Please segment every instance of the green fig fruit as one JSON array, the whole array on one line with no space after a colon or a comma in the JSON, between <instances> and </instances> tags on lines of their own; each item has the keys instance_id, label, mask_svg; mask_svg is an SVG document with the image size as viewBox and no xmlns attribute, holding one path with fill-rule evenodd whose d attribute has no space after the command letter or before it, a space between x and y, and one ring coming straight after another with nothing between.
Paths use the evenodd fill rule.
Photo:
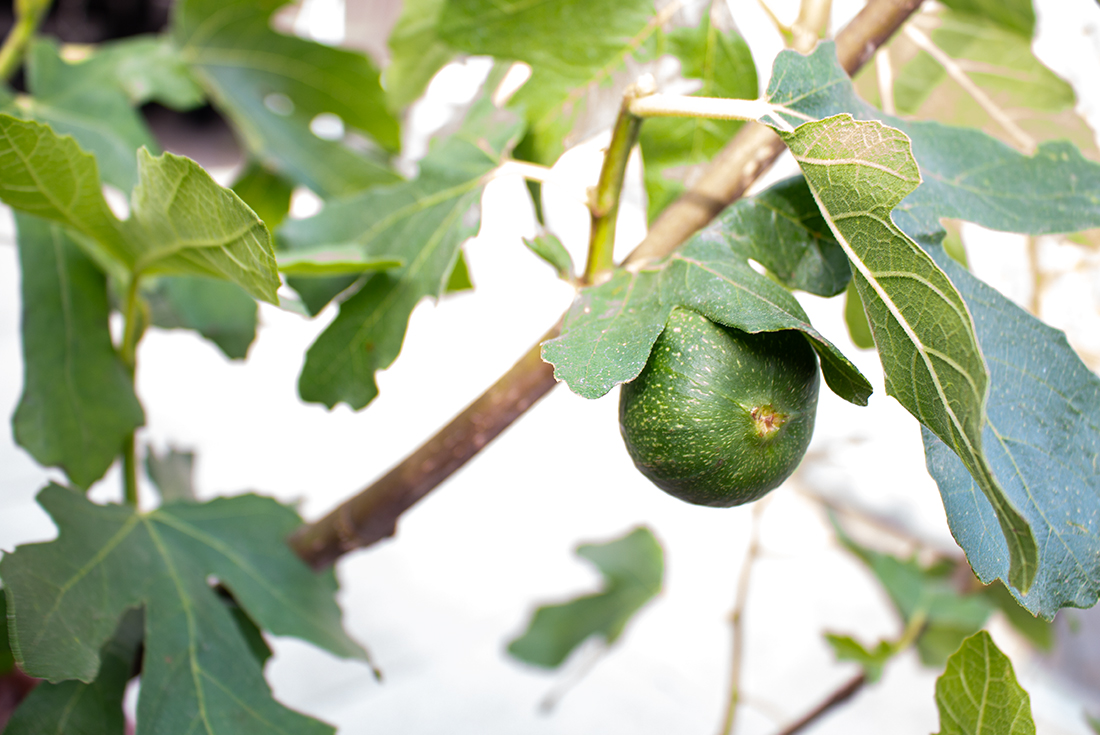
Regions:
<instances>
[{"instance_id":1,"label":"green fig fruit","mask_svg":"<svg viewBox=\"0 0 1100 735\"><path fill-rule=\"evenodd\" d=\"M812 434L819 390L819 374L816 356L805 336L797 331L749 333L719 325L690 309L678 308L673 311L640 376L621 387L619 414L621 431L630 456L641 473L671 495L694 504L727 508L756 500L782 483L795 469L805 453Z\"/></svg>"}]
</instances>

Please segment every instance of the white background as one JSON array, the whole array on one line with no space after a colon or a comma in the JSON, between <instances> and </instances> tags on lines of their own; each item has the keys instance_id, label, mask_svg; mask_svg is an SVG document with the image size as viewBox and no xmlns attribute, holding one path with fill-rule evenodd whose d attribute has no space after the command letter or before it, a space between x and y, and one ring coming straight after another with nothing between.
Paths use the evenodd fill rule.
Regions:
<instances>
[{"instance_id":1,"label":"white background","mask_svg":"<svg viewBox=\"0 0 1100 735\"><path fill-rule=\"evenodd\" d=\"M279 700L337 725L342 733L712 733L718 726L729 676L730 612L753 517L753 508L718 510L688 506L664 495L635 472L618 436L616 394L588 402L559 387L469 465L404 517L396 539L344 558L337 567L348 629L370 649L386 680L379 685L364 665L340 661L299 641L279 639L267 674ZM264 304L260 332L246 364L228 363L214 347L189 333L151 330L140 347L138 388L148 419L140 438L162 450L172 445L198 452L196 482L202 498L254 490L301 503L303 517L316 518L381 474L481 392L522 355L569 304L573 292L523 247L519 237L535 233L531 206L518 179L500 179L485 191L482 232L465 246L476 290L416 308L400 359L378 378L382 395L363 413L302 404L295 393L304 351L334 315L331 308L314 322ZM822 637L823 630L852 633L867 644L901 632L888 600L866 571L837 546L814 494L866 509L949 553L959 553L948 532L936 487L925 471L917 423L884 392L877 357L849 345L840 312L842 300L805 299L815 325L852 358L877 387L869 407L858 410L823 389L815 439L800 472L768 498L761 516L763 554L754 568L746 616L745 698L739 733L769 733L790 722L855 673L852 664L836 664ZM597 589L599 576L571 554L577 542L609 540L644 522L667 550L665 589L549 715L539 712L538 703L598 654L592 646L556 672L534 670L508 658L503 647L523 629L533 606ZM928 733L939 729L932 695L936 675L907 653L890 666L883 681L819 724L814 733ZM1100 108L1100 8L1088 0L1039 1L1039 54L1078 87L1083 112L1096 128ZM991 627L1032 696L1040 734L1084 733L1082 705L1100 715L1096 694L1068 685L996 619ZM57 532L32 497L55 472L43 470L13 444L7 424L0 434L0 549L51 537ZM21 391L17 259L7 215L0 243L0 413L10 417ZM559 163L558 172L571 184L547 188L547 216L581 263L587 227L582 202L584 187L596 182L599 140ZM968 231L974 268L1012 294L1026 257L1020 239ZM415 136L443 122L450 105L465 101L480 67L474 62L444 72L413 119ZM782 43L753 0L732 0L733 15L752 46L763 78ZM1068 308L1048 316L1067 329L1097 319L1095 273ZM627 251L642 235L641 197L636 184L623 213L620 246ZM119 499L119 476L114 469L92 495L105 502ZM837 1L837 24L859 5ZM795 3L773 3L781 15L793 16Z\"/></svg>"}]
</instances>

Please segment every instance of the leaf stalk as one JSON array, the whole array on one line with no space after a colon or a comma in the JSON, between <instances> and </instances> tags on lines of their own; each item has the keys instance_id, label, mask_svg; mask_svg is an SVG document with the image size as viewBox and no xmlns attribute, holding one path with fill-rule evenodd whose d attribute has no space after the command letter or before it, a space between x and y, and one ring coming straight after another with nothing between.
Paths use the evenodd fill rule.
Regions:
<instances>
[{"instance_id":1,"label":"leaf stalk","mask_svg":"<svg viewBox=\"0 0 1100 735\"><path fill-rule=\"evenodd\" d=\"M613 256L617 219L626 167L632 150L637 142L641 127L642 118L633 112L633 104L654 94L655 89L653 79L647 75L625 91L620 109L605 156L597 186L589 204L591 219L590 239L586 265L582 283L589 284L594 282L603 274L614 268Z\"/></svg>"},{"instance_id":2,"label":"leaf stalk","mask_svg":"<svg viewBox=\"0 0 1100 735\"><path fill-rule=\"evenodd\" d=\"M139 277L135 274L130 277L124 308L124 330L119 352L120 357L133 380L136 372L136 348L143 330L141 324L141 302L139 292ZM124 440L122 450L123 485L125 502L137 509L139 502L137 460L135 433L131 432Z\"/></svg>"}]
</instances>

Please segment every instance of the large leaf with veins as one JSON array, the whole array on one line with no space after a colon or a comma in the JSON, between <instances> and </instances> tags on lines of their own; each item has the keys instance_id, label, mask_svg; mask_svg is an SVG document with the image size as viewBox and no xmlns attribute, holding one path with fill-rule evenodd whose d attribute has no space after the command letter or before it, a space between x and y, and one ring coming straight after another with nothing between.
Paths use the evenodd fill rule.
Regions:
<instances>
[{"instance_id":1,"label":"large leaf with veins","mask_svg":"<svg viewBox=\"0 0 1100 735\"><path fill-rule=\"evenodd\" d=\"M218 499L204 504L188 503L167 504L147 514L127 506L97 505L69 489L50 484L38 497L60 531L55 541L21 546L0 561L11 620L12 647L21 668L28 674L55 682L73 679L91 683L99 675L102 651L128 608L145 607L143 680L138 705L138 729L150 732L203 732L215 735L330 733L330 727L280 706L272 698L259 665L234 618L211 585L215 581L226 587L252 620L269 633L300 637L343 657L366 659L366 652L343 632L335 600L336 581L332 573L315 574L288 549L284 538L301 523L296 513L272 500L252 495Z\"/></svg>"}]
</instances>

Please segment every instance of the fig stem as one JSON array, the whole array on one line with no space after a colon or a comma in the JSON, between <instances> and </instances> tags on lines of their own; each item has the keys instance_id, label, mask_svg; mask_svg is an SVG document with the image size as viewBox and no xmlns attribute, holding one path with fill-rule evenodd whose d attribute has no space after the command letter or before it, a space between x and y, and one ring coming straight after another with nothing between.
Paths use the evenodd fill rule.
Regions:
<instances>
[{"instance_id":1,"label":"fig stem","mask_svg":"<svg viewBox=\"0 0 1100 735\"><path fill-rule=\"evenodd\" d=\"M555 386L552 368L541 360L540 342L558 335L560 321L505 374L478 399L424 444L382 477L317 522L300 527L288 540L299 557L315 568L325 568L345 553L393 535L399 516L447 478ZM786 148L780 139L766 126L748 122L720 152L695 186L669 205L651 227L644 241L622 263L633 267L667 255L746 191ZM870 0L853 20L835 37L840 64L851 75L914 13L924 0Z\"/></svg>"}]
</instances>

